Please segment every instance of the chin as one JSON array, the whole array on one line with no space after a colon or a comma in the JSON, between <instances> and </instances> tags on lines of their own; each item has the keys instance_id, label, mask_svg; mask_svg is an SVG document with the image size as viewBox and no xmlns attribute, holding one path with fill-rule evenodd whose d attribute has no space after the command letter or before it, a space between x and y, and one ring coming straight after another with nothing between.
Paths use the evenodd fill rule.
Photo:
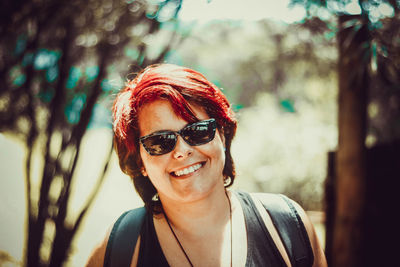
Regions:
<instances>
[{"instance_id":1,"label":"chin","mask_svg":"<svg viewBox=\"0 0 400 267\"><path fill-rule=\"evenodd\" d=\"M179 192L177 192L177 194L181 200L181 201L186 202L192 202L201 200L207 197L214 192L219 184L217 183L212 183L214 184L210 184L197 187L193 187L187 188L183 190L179 190ZM222 185L223 187L223 182Z\"/></svg>"}]
</instances>

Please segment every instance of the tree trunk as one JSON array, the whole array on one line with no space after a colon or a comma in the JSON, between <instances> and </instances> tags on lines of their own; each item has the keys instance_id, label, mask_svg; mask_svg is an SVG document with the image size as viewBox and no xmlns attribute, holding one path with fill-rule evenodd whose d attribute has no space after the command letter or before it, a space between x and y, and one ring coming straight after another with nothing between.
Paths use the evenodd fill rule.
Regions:
<instances>
[{"instance_id":1,"label":"tree trunk","mask_svg":"<svg viewBox=\"0 0 400 267\"><path fill-rule=\"evenodd\" d=\"M351 267L360 266L360 260L362 253L362 223L364 211L365 196L366 156L365 140L366 134L366 115L367 95L369 80L368 76L369 54L369 34L367 25L360 16L346 16L339 17L339 31L338 35L339 57L339 117L338 125L339 131L339 142L336 161L336 168L337 174L335 198L336 199L335 208L331 266L336 267Z\"/></svg>"}]
</instances>

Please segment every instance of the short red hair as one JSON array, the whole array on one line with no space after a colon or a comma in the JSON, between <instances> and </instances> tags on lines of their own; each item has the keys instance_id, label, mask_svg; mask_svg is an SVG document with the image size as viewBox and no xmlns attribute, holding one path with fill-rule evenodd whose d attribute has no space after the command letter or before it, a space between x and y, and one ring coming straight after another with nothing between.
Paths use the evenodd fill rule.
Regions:
<instances>
[{"instance_id":1,"label":"short red hair","mask_svg":"<svg viewBox=\"0 0 400 267\"><path fill-rule=\"evenodd\" d=\"M137 75L136 78L128 82L126 86L117 96L114 102L113 109L113 119L114 139L121 169L132 178L136 189L148 208L153 206L152 210L154 211L154 201L151 200L156 191L147 178L143 177L140 170L142 166L139 150L139 130L138 113L142 106L160 99L168 100L177 115L188 122L193 122L198 121L193 112L189 104L194 104L204 109L210 118L216 119L217 125L220 132L224 134L226 146L226 159L223 174L225 178L230 178L228 185L229 186L233 183L235 176L234 164L230 152L231 142L235 134L237 123L230 105L227 99L220 89L208 80L201 74L191 69L169 64L157 64L155 65L150 65Z\"/></svg>"}]
</instances>

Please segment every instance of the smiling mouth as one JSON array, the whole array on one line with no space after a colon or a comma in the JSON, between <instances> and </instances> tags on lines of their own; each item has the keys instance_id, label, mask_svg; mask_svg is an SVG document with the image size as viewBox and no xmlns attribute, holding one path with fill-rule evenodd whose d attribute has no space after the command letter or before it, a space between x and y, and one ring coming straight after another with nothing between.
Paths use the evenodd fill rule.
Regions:
<instances>
[{"instance_id":1,"label":"smiling mouth","mask_svg":"<svg viewBox=\"0 0 400 267\"><path fill-rule=\"evenodd\" d=\"M178 177L194 173L196 171L201 168L204 164L205 163L199 163L191 166L171 173L172 176Z\"/></svg>"}]
</instances>

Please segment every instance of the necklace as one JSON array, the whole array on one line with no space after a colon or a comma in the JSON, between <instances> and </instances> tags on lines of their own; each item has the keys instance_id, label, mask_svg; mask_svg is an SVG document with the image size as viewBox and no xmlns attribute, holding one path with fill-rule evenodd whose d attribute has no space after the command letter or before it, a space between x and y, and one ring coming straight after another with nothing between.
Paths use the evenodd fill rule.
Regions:
<instances>
[{"instance_id":1,"label":"necklace","mask_svg":"<svg viewBox=\"0 0 400 267\"><path fill-rule=\"evenodd\" d=\"M170 223L168 218L164 212L163 212L167 223L179 246L184 254L191 267L193 267L193 265L190 259L179 240ZM231 245L230 256L230 266L232 267L232 209L230 200L227 194L226 190L225 189L225 194L228 200L230 216L230 241Z\"/></svg>"}]
</instances>

